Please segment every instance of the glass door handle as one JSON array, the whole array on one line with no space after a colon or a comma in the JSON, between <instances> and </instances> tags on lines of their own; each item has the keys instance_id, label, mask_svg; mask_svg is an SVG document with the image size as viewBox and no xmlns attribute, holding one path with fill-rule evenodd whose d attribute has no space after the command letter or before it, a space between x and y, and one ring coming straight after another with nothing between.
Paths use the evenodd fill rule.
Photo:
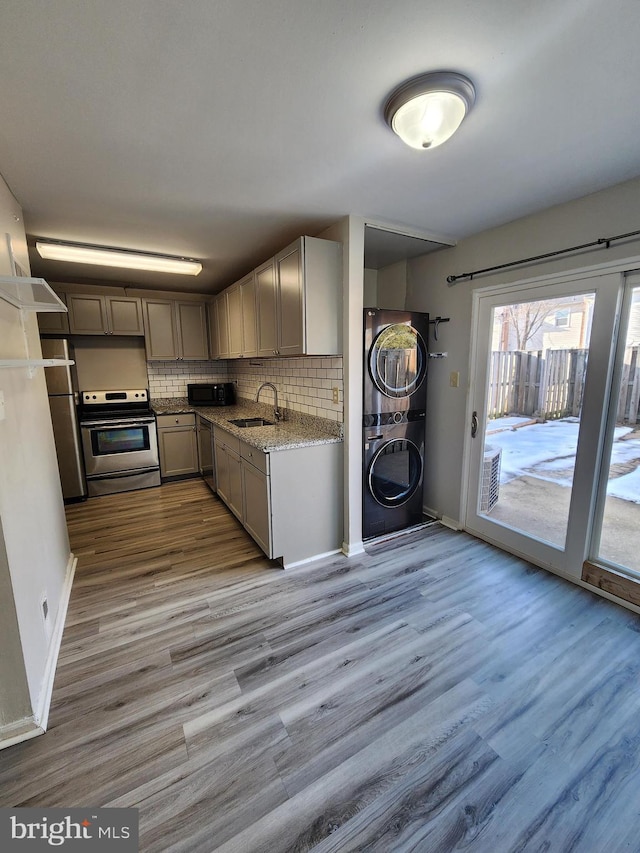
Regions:
<instances>
[{"instance_id":1,"label":"glass door handle","mask_svg":"<svg viewBox=\"0 0 640 853\"><path fill-rule=\"evenodd\" d=\"M477 413L475 410L472 415L471 424L471 433L472 439L476 437L478 426L478 418Z\"/></svg>"}]
</instances>

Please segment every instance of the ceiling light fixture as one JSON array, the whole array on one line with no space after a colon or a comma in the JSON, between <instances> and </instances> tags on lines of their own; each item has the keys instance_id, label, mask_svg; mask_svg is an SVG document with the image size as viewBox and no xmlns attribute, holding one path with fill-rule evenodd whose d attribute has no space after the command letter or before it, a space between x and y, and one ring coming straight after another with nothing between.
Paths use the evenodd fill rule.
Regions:
<instances>
[{"instance_id":1,"label":"ceiling light fixture","mask_svg":"<svg viewBox=\"0 0 640 853\"><path fill-rule=\"evenodd\" d=\"M460 73L448 71L437 71L423 74L406 81L391 93L384 108L384 118L393 131L409 146L421 150L434 148L443 143L452 136L472 107L475 101L475 89L472 82Z\"/></svg>"},{"instance_id":2,"label":"ceiling light fixture","mask_svg":"<svg viewBox=\"0 0 640 853\"><path fill-rule=\"evenodd\" d=\"M56 242L36 241L36 249L43 259L112 267L189 275L196 276L202 271L202 264L196 260L149 253L144 253L122 249Z\"/></svg>"}]
</instances>

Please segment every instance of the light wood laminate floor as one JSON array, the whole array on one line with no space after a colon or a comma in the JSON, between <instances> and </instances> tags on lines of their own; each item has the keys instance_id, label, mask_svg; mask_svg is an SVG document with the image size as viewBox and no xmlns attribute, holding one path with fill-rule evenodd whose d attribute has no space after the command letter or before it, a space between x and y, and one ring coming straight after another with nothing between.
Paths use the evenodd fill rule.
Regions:
<instances>
[{"instance_id":1,"label":"light wood laminate floor","mask_svg":"<svg viewBox=\"0 0 640 853\"><path fill-rule=\"evenodd\" d=\"M533 851L593 853L640 850L640 622L634 614L472 538L436 525L372 548L358 559L336 558L286 572L270 564L240 526L199 480L141 492L103 497L67 509L72 545L79 561L57 673L48 734L0 752L0 803L5 806L135 806L140 810L141 850L243 853L390 851L499 853Z\"/></svg>"}]
</instances>

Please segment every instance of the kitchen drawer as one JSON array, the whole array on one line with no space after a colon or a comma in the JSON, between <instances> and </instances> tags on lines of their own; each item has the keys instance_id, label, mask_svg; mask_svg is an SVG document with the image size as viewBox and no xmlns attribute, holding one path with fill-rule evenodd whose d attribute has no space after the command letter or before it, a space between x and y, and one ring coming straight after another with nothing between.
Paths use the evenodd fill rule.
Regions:
<instances>
[{"instance_id":1,"label":"kitchen drawer","mask_svg":"<svg viewBox=\"0 0 640 853\"><path fill-rule=\"evenodd\" d=\"M240 454L241 458L249 462L260 471L266 475L269 475L269 455L261 450L251 446L241 441L240 444Z\"/></svg>"},{"instance_id":2,"label":"kitchen drawer","mask_svg":"<svg viewBox=\"0 0 640 853\"><path fill-rule=\"evenodd\" d=\"M240 439L221 428L214 426L214 437L216 442L222 444L238 456L240 455Z\"/></svg>"},{"instance_id":3,"label":"kitchen drawer","mask_svg":"<svg viewBox=\"0 0 640 853\"><path fill-rule=\"evenodd\" d=\"M195 426L195 414L190 413L186 414L167 414L157 415L157 425L159 429L181 426Z\"/></svg>"}]
</instances>

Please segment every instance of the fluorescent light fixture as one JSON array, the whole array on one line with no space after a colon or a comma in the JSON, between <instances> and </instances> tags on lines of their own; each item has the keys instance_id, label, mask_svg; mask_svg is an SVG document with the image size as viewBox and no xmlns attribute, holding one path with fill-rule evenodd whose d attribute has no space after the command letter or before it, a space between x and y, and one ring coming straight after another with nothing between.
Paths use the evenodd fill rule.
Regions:
<instances>
[{"instance_id":1,"label":"fluorescent light fixture","mask_svg":"<svg viewBox=\"0 0 640 853\"><path fill-rule=\"evenodd\" d=\"M64 261L77 263L140 270L181 274L196 276L202 271L202 264L194 260L105 247L99 247L53 242L36 241L36 248L41 257L48 260Z\"/></svg>"},{"instance_id":2,"label":"fluorescent light fixture","mask_svg":"<svg viewBox=\"0 0 640 853\"><path fill-rule=\"evenodd\" d=\"M440 71L426 73L413 78L400 85L389 97L384 109L385 120L394 132L409 146L421 150L434 148L443 143L453 135L475 102L475 89L472 82L466 77L456 72Z\"/></svg>"}]
</instances>

